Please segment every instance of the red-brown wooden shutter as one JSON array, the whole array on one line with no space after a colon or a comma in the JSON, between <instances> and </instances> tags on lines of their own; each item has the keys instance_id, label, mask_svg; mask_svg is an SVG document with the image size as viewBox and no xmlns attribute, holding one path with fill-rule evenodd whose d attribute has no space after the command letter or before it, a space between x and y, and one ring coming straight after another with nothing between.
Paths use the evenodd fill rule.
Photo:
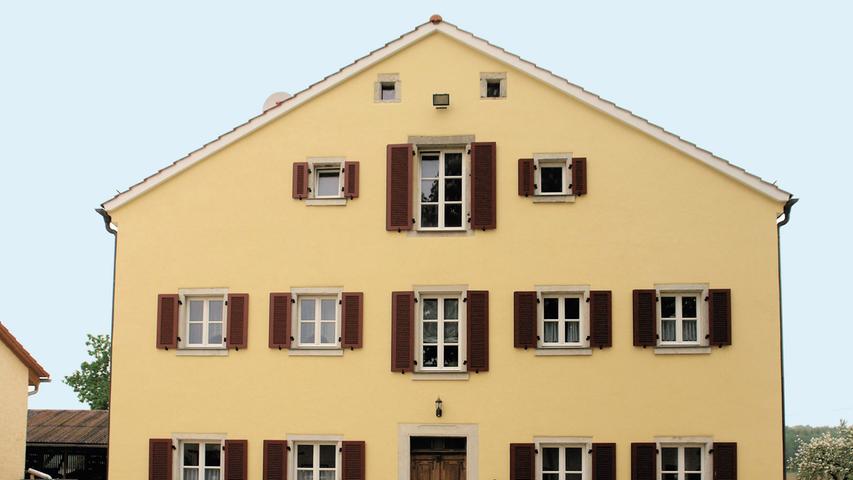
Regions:
<instances>
[{"instance_id":1,"label":"red-brown wooden shutter","mask_svg":"<svg viewBox=\"0 0 853 480\"><path fill-rule=\"evenodd\" d=\"M732 344L731 318L731 289L710 289L708 298L709 304L709 344L714 345L722 346Z\"/></svg>"},{"instance_id":2,"label":"red-brown wooden shutter","mask_svg":"<svg viewBox=\"0 0 853 480\"><path fill-rule=\"evenodd\" d=\"M402 373L413 370L414 356L414 292L392 292L392 329L391 370Z\"/></svg>"},{"instance_id":3,"label":"red-brown wooden shutter","mask_svg":"<svg viewBox=\"0 0 853 480\"><path fill-rule=\"evenodd\" d=\"M344 197L352 199L359 196L359 181L360 169L359 162L355 161L346 161L344 167Z\"/></svg>"},{"instance_id":4,"label":"red-brown wooden shutter","mask_svg":"<svg viewBox=\"0 0 853 480\"><path fill-rule=\"evenodd\" d=\"M247 480L247 465L248 461L247 450L247 440L225 440L224 445L224 480Z\"/></svg>"},{"instance_id":5,"label":"red-brown wooden shutter","mask_svg":"<svg viewBox=\"0 0 853 480\"><path fill-rule=\"evenodd\" d=\"M263 473L262 480L287 480L287 442L282 440L264 440L263 445Z\"/></svg>"},{"instance_id":6,"label":"red-brown wooden shutter","mask_svg":"<svg viewBox=\"0 0 853 480\"><path fill-rule=\"evenodd\" d=\"M178 322L178 315L179 297L175 294L159 294L157 301L158 305L157 310L157 320L156 347L162 349L177 348Z\"/></svg>"},{"instance_id":7,"label":"red-brown wooden shutter","mask_svg":"<svg viewBox=\"0 0 853 480\"><path fill-rule=\"evenodd\" d=\"M713 480L737 480L737 443L713 443Z\"/></svg>"},{"instance_id":8,"label":"red-brown wooden shutter","mask_svg":"<svg viewBox=\"0 0 853 480\"><path fill-rule=\"evenodd\" d=\"M358 292L342 293L341 317L342 319L342 333L341 344L343 348L362 348L363 326L363 293Z\"/></svg>"},{"instance_id":9,"label":"red-brown wooden shutter","mask_svg":"<svg viewBox=\"0 0 853 480\"><path fill-rule=\"evenodd\" d=\"M656 290L633 290L633 337L635 346L657 346L657 319Z\"/></svg>"},{"instance_id":10,"label":"red-brown wooden shutter","mask_svg":"<svg viewBox=\"0 0 853 480\"><path fill-rule=\"evenodd\" d=\"M411 230L413 226L412 203L412 186L413 148L412 144L387 145L386 199L386 230L393 231Z\"/></svg>"},{"instance_id":11,"label":"red-brown wooden shutter","mask_svg":"<svg viewBox=\"0 0 853 480\"><path fill-rule=\"evenodd\" d=\"M616 480L616 443L592 443L592 480Z\"/></svg>"},{"instance_id":12,"label":"red-brown wooden shutter","mask_svg":"<svg viewBox=\"0 0 853 480\"><path fill-rule=\"evenodd\" d=\"M611 291L590 291L590 347L612 347L612 298Z\"/></svg>"},{"instance_id":13,"label":"red-brown wooden shutter","mask_svg":"<svg viewBox=\"0 0 853 480\"><path fill-rule=\"evenodd\" d=\"M467 294L467 367L468 371L472 370L478 373L489 369L489 292L469 290Z\"/></svg>"},{"instance_id":14,"label":"red-brown wooden shutter","mask_svg":"<svg viewBox=\"0 0 853 480\"><path fill-rule=\"evenodd\" d=\"M657 472L657 447L655 443L632 443L631 448L631 480L656 480Z\"/></svg>"},{"instance_id":15,"label":"red-brown wooden shutter","mask_svg":"<svg viewBox=\"0 0 853 480\"><path fill-rule=\"evenodd\" d=\"M534 178L534 160L530 158L518 159L518 194L525 197L534 195L535 191Z\"/></svg>"},{"instance_id":16,"label":"red-brown wooden shutter","mask_svg":"<svg viewBox=\"0 0 853 480\"><path fill-rule=\"evenodd\" d=\"M290 326L291 312L291 293L270 293L269 321L269 348L290 348L291 342L291 330Z\"/></svg>"},{"instance_id":17,"label":"red-brown wooden shutter","mask_svg":"<svg viewBox=\"0 0 853 480\"><path fill-rule=\"evenodd\" d=\"M365 441L343 441L341 444L341 480L365 480Z\"/></svg>"},{"instance_id":18,"label":"red-brown wooden shutter","mask_svg":"<svg viewBox=\"0 0 853 480\"><path fill-rule=\"evenodd\" d=\"M537 295L535 291L525 292L514 292L514 348L537 348Z\"/></svg>"},{"instance_id":19,"label":"red-brown wooden shutter","mask_svg":"<svg viewBox=\"0 0 853 480\"><path fill-rule=\"evenodd\" d=\"M535 445L531 443L522 444L514 443L510 445L510 480L534 480L535 474Z\"/></svg>"},{"instance_id":20,"label":"red-brown wooden shutter","mask_svg":"<svg viewBox=\"0 0 853 480\"><path fill-rule=\"evenodd\" d=\"M238 349L247 347L249 294L229 294L227 302L228 304L228 316L227 335L226 342L227 348L233 348Z\"/></svg>"},{"instance_id":21,"label":"red-brown wooden shutter","mask_svg":"<svg viewBox=\"0 0 853 480\"><path fill-rule=\"evenodd\" d=\"M471 144L471 229L496 229L496 142L476 142Z\"/></svg>"},{"instance_id":22,"label":"red-brown wooden shutter","mask_svg":"<svg viewBox=\"0 0 853 480\"><path fill-rule=\"evenodd\" d=\"M172 480L172 462L173 456L172 443L171 439L149 439L149 480Z\"/></svg>"},{"instance_id":23,"label":"red-brown wooden shutter","mask_svg":"<svg viewBox=\"0 0 853 480\"><path fill-rule=\"evenodd\" d=\"M309 190L309 167L307 162L296 162L293 164L292 193L292 197L295 199L304 199L308 198Z\"/></svg>"},{"instance_id":24,"label":"red-brown wooden shutter","mask_svg":"<svg viewBox=\"0 0 853 480\"><path fill-rule=\"evenodd\" d=\"M571 190L572 194L578 196L587 194L587 165L586 158L573 158L571 163L572 183Z\"/></svg>"}]
</instances>

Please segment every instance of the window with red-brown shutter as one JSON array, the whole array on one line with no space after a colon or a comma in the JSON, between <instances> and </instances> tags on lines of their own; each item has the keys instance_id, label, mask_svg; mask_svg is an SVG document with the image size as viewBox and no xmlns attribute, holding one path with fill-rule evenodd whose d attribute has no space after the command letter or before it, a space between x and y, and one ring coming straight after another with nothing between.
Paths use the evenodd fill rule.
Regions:
<instances>
[{"instance_id":1,"label":"window with red-brown shutter","mask_svg":"<svg viewBox=\"0 0 853 480\"><path fill-rule=\"evenodd\" d=\"M572 181L570 189L573 195L580 196L587 194L587 159L582 157L580 158L573 158L571 162L571 175Z\"/></svg>"},{"instance_id":2,"label":"window with red-brown shutter","mask_svg":"<svg viewBox=\"0 0 853 480\"><path fill-rule=\"evenodd\" d=\"M514 443L510 445L510 480L535 480L535 445L531 443Z\"/></svg>"},{"instance_id":3,"label":"window with red-brown shutter","mask_svg":"<svg viewBox=\"0 0 853 480\"><path fill-rule=\"evenodd\" d=\"M269 348L290 348L291 342L291 328L290 324L291 314L291 293L270 293L269 321Z\"/></svg>"},{"instance_id":4,"label":"window with red-brown shutter","mask_svg":"<svg viewBox=\"0 0 853 480\"><path fill-rule=\"evenodd\" d=\"M631 480L657 480L657 447L655 443L632 443L631 448Z\"/></svg>"},{"instance_id":5,"label":"window with red-brown shutter","mask_svg":"<svg viewBox=\"0 0 853 480\"><path fill-rule=\"evenodd\" d=\"M344 197L351 199L359 197L359 184L360 166L358 161L346 161L344 165L344 185L343 189Z\"/></svg>"},{"instance_id":6,"label":"window with red-brown shutter","mask_svg":"<svg viewBox=\"0 0 853 480\"><path fill-rule=\"evenodd\" d=\"M341 344L342 348L361 348L363 335L363 305L364 297L362 292L343 292L341 299L341 329L342 333Z\"/></svg>"},{"instance_id":7,"label":"window with red-brown shutter","mask_svg":"<svg viewBox=\"0 0 853 480\"><path fill-rule=\"evenodd\" d=\"M262 480L287 480L287 441L281 440L264 440L263 445L263 473Z\"/></svg>"},{"instance_id":8,"label":"window with red-brown shutter","mask_svg":"<svg viewBox=\"0 0 853 480\"><path fill-rule=\"evenodd\" d=\"M172 467L173 451L171 439L149 439L149 480L172 480Z\"/></svg>"},{"instance_id":9,"label":"window with red-brown shutter","mask_svg":"<svg viewBox=\"0 0 853 480\"><path fill-rule=\"evenodd\" d=\"M589 296L590 302L590 346L602 348L612 346L612 296L610 291L591 291Z\"/></svg>"},{"instance_id":10,"label":"window with red-brown shutter","mask_svg":"<svg viewBox=\"0 0 853 480\"><path fill-rule=\"evenodd\" d=\"M365 460L365 441L343 441L341 444L341 480L365 480L366 463Z\"/></svg>"},{"instance_id":11,"label":"window with red-brown shutter","mask_svg":"<svg viewBox=\"0 0 853 480\"><path fill-rule=\"evenodd\" d=\"M616 480L616 443L592 443L592 480Z\"/></svg>"},{"instance_id":12,"label":"window with red-brown shutter","mask_svg":"<svg viewBox=\"0 0 853 480\"><path fill-rule=\"evenodd\" d=\"M484 230L496 228L496 142L476 142L471 144L471 228Z\"/></svg>"},{"instance_id":13,"label":"window with red-brown shutter","mask_svg":"<svg viewBox=\"0 0 853 480\"><path fill-rule=\"evenodd\" d=\"M709 344L719 346L732 345L731 302L731 289L710 289L708 293L709 329Z\"/></svg>"},{"instance_id":14,"label":"window with red-brown shutter","mask_svg":"<svg viewBox=\"0 0 853 480\"><path fill-rule=\"evenodd\" d=\"M522 292L514 292L514 348L537 348L537 293L534 291L524 291Z\"/></svg>"},{"instance_id":15,"label":"window with red-brown shutter","mask_svg":"<svg viewBox=\"0 0 853 480\"><path fill-rule=\"evenodd\" d=\"M412 144L387 145L386 188L386 230L393 231L411 230L413 226L412 203L412 184L413 148Z\"/></svg>"},{"instance_id":16,"label":"window with red-brown shutter","mask_svg":"<svg viewBox=\"0 0 853 480\"><path fill-rule=\"evenodd\" d=\"M392 292L392 330L391 367L392 371L404 373L413 369L414 355L414 291Z\"/></svg>"},{"instance_id":17,"label":"window with red-brown shutter","mask_svg":"<svg viewBox=\"0 0 853 480\"><path fill-rule=\"evenodd\" d=\"M157 318L156 347L162 349L177 348L178 338L179 298L177 294L159 294L157 301Z\"/></svg>"},{"instance_id":18,"label":"window with red-brown shutter","mask_svg":"<svg viewBox=\"0 0 853 480\"><path fill-rule=\"evenodd\" d=\"M489 291L468 290L467 303L467 370L478 373L489 369Z\"/></svg>"},{"instance_id":19,"label":"window with red-brown shutter","mask_svg":"<svg viewBox=\"0 0 853 480\"><path fill-rule=\"evenodd\" d=\"M713 480L737 480L737 443L723 442L717 443L716 441L713 445L712 459L713 463Z\"/></svg>"},{"instance_id":20,"label":"window with red-brown shutter","mask_svg":"<svg viewBox=\"0 0 853 480\"><path fill-rule=\"evenodd\" d=\"M534 167L534 159L530 158L518 159L518 195L526 197L531 196L535 194Z\"/></svg>"},{"instance_id":21,"label":"window with red-brown shutter","mask_svg":"<svg viewBox=\"0 0 853 480\"><path fill-rule=\"evenodd\" d=\"M248 448L246 440L225 440L224 445L224 480L247 480Z\"/></svg>"},{"instance_id":22,"label":"window with red-brown shutter","mask_svg":"<svg viewBox=\"0 0 853 480\"><path fill-rule=\"evenodd\" d=\"M292 198L301 200L309 197L309 166L307 162L296 162L293 164L292 183Z\"/></svg>"},{"instance_id":23,"label":"window with red-brown shutter","mask_svg":"<svg viewBox=\"0 0 853 480\"><path fill-rule=\"evenodd\" d=\"M657 345L657 318L656 291L652 289L645 290L633 290L633 333L634 345L644 347Z\"/></svg>"},{"instance_id":24,"label":"window with red-brown shutter","mask_svg":"<svg viewBox=\"0 0 853 480\"><path fill-rule=\"evenodd\" d=\"M229 294L227 302L228 320L226 344L228 348L238 349L247 347L249 298L248 294Z\"/></svg>"}]
</instances>

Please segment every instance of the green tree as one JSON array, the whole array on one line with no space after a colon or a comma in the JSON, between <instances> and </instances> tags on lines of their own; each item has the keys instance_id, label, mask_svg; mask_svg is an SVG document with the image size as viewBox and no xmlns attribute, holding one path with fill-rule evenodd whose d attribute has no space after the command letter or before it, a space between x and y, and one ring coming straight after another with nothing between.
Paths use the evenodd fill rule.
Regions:
<instances>
[{"instance_id":1,"label":"green tree","mask_svg":"<svg viewBox=\"0 0 853 480\"><path fill-rule=\"evenodd\" d=\"M104 410L109 409L110 377L110 354L111 344L109 335L95 335L87 334L86 346L88 347L88 353L93 361L84 361L81 365L79 370L64 378L64 383L72 387L81 402L88 403L91 409Z\"/></svg>"},{"instance_id":2,"label":"green tree","mask_svg":"<svg viewBox=\"0 0 853 480\"><path fill-rule=\"evenodd\" d=\"M835 434L827 432L801 445L792 459L791 463L797 472L801 480L853 480L853 427L849 427L842 421Z\"/></svg>"}]
</instances>

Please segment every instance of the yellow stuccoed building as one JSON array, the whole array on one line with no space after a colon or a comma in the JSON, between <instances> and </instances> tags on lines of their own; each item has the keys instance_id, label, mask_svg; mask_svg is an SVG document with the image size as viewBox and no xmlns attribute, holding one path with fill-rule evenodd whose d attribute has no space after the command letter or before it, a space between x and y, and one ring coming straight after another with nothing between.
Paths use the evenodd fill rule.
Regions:
<instances>
[{"instance_id":1,"label":"yellow stuccoed building","mask_svg":"<svg viewBox=\"0 0 853 480\"><path fill-rule=\"evenodd\" d=\"M435 16L430 21L297 94L272 96L263 113L104 203L101 212L117 237L109 474L112 479L417 480L709 480L781 478L783 474L779 283L777 223L793 203L790 194L594 95Z\"/></svg>"}]
</instances>

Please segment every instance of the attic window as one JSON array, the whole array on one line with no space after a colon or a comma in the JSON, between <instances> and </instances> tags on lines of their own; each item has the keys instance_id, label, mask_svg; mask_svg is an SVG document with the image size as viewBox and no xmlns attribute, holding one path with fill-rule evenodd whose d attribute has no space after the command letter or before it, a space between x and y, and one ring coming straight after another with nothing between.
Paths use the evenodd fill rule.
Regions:
<instances>
[{"instance_id":1,"label":"attic window","mask_svg":"<svg viewBox=\"0 0 853 480\"><path fill-rule=\"evenodd\" d=\"M374 102L379 103L396 103L401 101L401 83L399 78L399 74L394 73L392 74L379 74L374 85Z\"/></svg>"},{"instance_id":2,"label":"attic window","mask_svg":"<svg viewBox=\"0 0 853 480\"><path fill-rule=\"evenodd\" d=\"M395 83L391 82L380 82L381 93L380 98L383 101L392 101L396 99L396 88Z\"/></svg>"},{"instance_id":3,"label":"attic window","mask_svg":"<svg viewBox=\"0 0 853 480\"><path fill-rule=\"evenodd\" d=\"M507 89L507 80L505 72L484 72L480 74L480 97L486 99L500 99L506 97Z\"/></svg>"},{"instance_id":4,"label":"attic window","mask_svg":"<svg viewBox=\"0 0 853 480\"><path fill-rule=\"evenodd\" d=\"M486 96L489 98L496 98L501 96L500 93L501 80L487 80L486 85Z\"/></svg>"}]
</instances>

